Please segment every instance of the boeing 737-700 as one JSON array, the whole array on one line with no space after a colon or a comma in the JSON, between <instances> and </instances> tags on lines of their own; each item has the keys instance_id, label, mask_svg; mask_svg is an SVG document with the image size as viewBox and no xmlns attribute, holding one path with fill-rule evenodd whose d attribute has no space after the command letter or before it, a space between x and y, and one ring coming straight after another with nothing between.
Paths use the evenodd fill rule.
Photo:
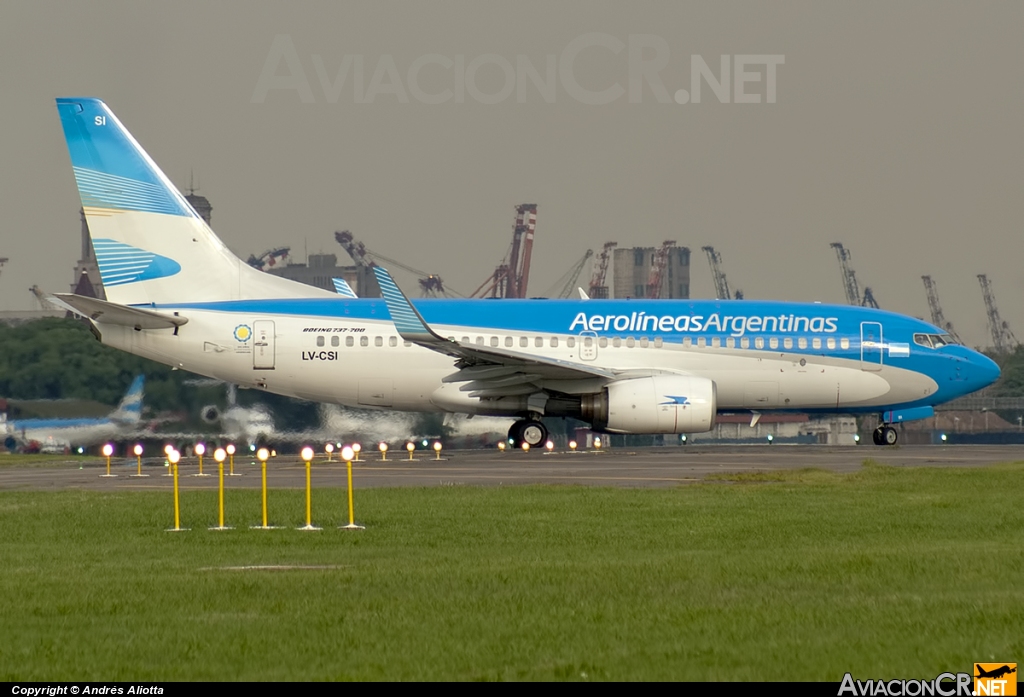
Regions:
<instances>
[{"instance_id":1,"label":"boeing 737-700","mask_svg":"<svg viewBox=\"0 0 1024 697\"><path fill-rule=\"evenodd\" d=\"M202 375L299 398L359 407L503 416L515 419L508 434L512 440L538 446L548 438L542 416L573 417L607 433L692 433L712 430L718 412L798 411L812 413L878 413L875 443L894 444L899 436L892 424L932 416L934 406L989 385L999 376L998 366L985 356L956 343L944 330L918 319L869 308L792 302L693 300L408 300L384 269L375 269L384 299L346 297L255 270L229 251L102 101L91 98L59 98L58 109L106 293L107 301L63 294L58 299L92 321L95 334L103 343Z\"/></svg>"},{"instance_id":2,"label":"boeing 737-700","mask_svg":"<svg viewBox=\"0 0 1024 697\"><path fill-rule=\"evenodd\" d=\"M74 446L88 446L119 438L126 438L138 432L141 417L145 376L139 375L133 381L115 410L104 418L69 418L31 419L0 421L0 431L3 435L5 447L9 450L67 451Z\"/></svg>"}]
</instances>

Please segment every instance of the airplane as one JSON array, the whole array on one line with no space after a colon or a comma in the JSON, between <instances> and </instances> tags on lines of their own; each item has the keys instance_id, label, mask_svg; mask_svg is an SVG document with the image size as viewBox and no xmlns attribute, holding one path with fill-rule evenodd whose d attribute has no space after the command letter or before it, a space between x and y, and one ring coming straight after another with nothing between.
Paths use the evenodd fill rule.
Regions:
<instances>
[{"instance_id":1,"label":"airplane","mask_svg":"<svg viewBox=\"0 0 1024 697\"><path fill-rule=\"evenodd\" d=\"M129 437L139 430L144 389L144 376L139 375L133 381L117 407L108 416L101 418L28 419L13 421L0 421L0 430L3 434L5 447L11 452L17 449L47 452L64 452L75 446L88 446L115 439Z\"/></svg>"},{"instance_id":2,"label":"airplane","mask_svg":"<svg viewBox=\"0 0 1024 697\"><path fill-rule=\"evenodd\" d=\"M978 674L973 677L979 678L992 678L997 679L1010 674L1016 672L1016 667L1011 668L1009 665L1004 665L989 671L982 669L979 664L975 664Z\"/></svg>"},{"instance_id":3,"label":"airplane","mask_svg":"<svg viewBox=\"0 0 1024 697\"><path fill-rule=\"evenodd\" d=\"M893 424L933 416L934 406L981 389L998 379L999 367L987 357L955 342L944 330L921 320L872 308L769 301L604 299L423 299L411 302L382 267L374 268L384 299L349 298L255 270L229 251L101 99L58 98L57 107L108 300L58 293L57 300L91 321L93 332L103 343L183 369L238 384L308 400L366 408L442 412L513 418L508 435L513 444L543 445L549 437L541 416L570 417L589 423L595 431L628 434L682 434L711 431L719 412L751 413L753 426L764 411L780 410L810 413L879 414L874 443L892 446L899 438Z\"/></svg>"}]
</instances>

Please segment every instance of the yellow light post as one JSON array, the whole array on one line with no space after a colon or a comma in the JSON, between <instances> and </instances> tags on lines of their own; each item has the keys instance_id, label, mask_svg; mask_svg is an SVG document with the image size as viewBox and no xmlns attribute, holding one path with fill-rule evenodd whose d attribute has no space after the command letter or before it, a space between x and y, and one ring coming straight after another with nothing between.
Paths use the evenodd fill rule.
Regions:
<instances>
[{"instance_id":1,"label":"yellow light post","mask_svg":"<svg viewBox=\"0 0 1024 697\"><path fill-rule=\"evenodd\" d=\"M218 498L219 522L219 526L209 529L214 530L227 530L232 528L225 526L224 505L224 469L223 464L227 454L224 448L217 448L214 453L214 458L218 464L218 475L219 479Z\"/></svg>"},{"instance_id":2,"label":"yellow light post","mask_svg":"<svg viewBox=\"0 0 1024 697\"><path fill-rule=\"evenodd\" d=\"M601 439L598 437L599 438L594 438L593 443L595 450L600 450L602 445Z\"/></svg>"},{"instance_id":3,"label":"yellow light post","mask_svg":"<svg viewBox=\"0 0 1024 697\"><path fill-rule=\"evenodd\" d=\"M550 453L554 450L554 445L553 441L549 440L548 440L545 445L546 450Z\"/></svg>"},{"instance_id":4,"label":"yellow light post","mask_svg":"<svg viewBox=\"0 0 1024 697\"><path fill-rule=\"evenodd\" d=\"M102 449L102 453L106 459L106 473L99 476L104 477L115 477L118 475L110 473L111 457L114 451L114 446L107 442Z\"/></svg>"},{"instance_id":5,"label":"yellow light post","mask_svg":"<svg viewBox=\"0 0 1024 697\"><path fill-rule=\"evenodd\" d=\"M305 464L306 476L306 525L297 529L306 531L315 530L320 530L321 528L312 525L311 520L311 462L315 454L312 448L307 446L302 448L300 455Z\"/></svg>"},{"instance_id":6,"label":"yellow light post","mask_svg":"<svg viewBox=\"0 0 1024 697\"><path fill-rule=\"evenodd\" d=\"M141 477L148 477L148 474L143 474L141 468L141 457L143 452L143 448L142 444L136 444L133 449L133 451L137 459L137 473L130 476Z\"/></svg>"},{"instance_id":7,"label":"yellow light post","mask_svg":"<svg viewBox=\"0 0 1024 697\"><path fill-rule=\"evenodd\" d=\"M414 460L413 455L415 448L415 443L409 442L405 445L409 455L409 459L410 461Z\"/></svg>"},{"instance_id":8,"label":"yellow light post","mask_svg":"<svg viewBox=\"0 0 1024 697\"><path fill-rule=\"evenodd\" d=\"M436 460L440 461L441 457L440 455L442 449L442 445L440 441L436 441L433 445L433 449L435 450L436 456Z\"/></svg>"},{"instance_id":9,"label":"yellow light post","mask_svg":"<svg viewBox=\"0 0 1024 697\"><path fill-rule=\"evenodd\" d=\"M576 452L578 445L576 441L575 440L571 440L568 445L569 445L570 450L574 453Z\"/></svg>"},{"instance_id":10,"label":"yellow light post","mask_svg":"<svg viewBox=\"0 0 1024 697\"><path fill-rule=\"evenodd\" d=\"M163 476L173 477L173 468L170 463L170 453L176 449L170 444L166 444L163 450L165 454L166 460L165 466L167 467L167 472Z\"/></svg>"},{"instance_id":11,"label":"yellow light post","mask_svg":"<svg viewBox=\"0 0 1024 697\"><path fill-rule=\"evenodd\" d=\"M385 442L381 442L378 447L381 454L381 460L386 462L386 456L388 448L388 444Z\"/></svg>"},{"instance_id":12,"label":"yellow light post","mask_svg":"<svg viewBox=\"0 0 1024 697\"><path fill-rule=\"evenodd\" d=\"M521 446L522 450L527 453L529 452L530 448L530 446L528 442L523 442Z\"/></svg>"},{"instance_id":13,"label":"yellow light post","mask_svg":"<svg viewBox=\"0 0 1024 697\"><path fill-rule=\"evenodd\" d=\"M242 476L242 473L234 473L234 456L236 452L236 448L234 444L228 444L225 449L228 455L229 459L229 476Z\"/></svg>"},{"instance_id":14,"label":"yellow light post","mask_svg":"<svg viewBox=\"0 0 1024 697\"><path fill-rule=\"evenodd\" d=\"M269 449L262 447L256 451L257 459L261 462L262 484L262 526L253 526L254 529L271 529L268 523L267 490L267 474L266 463L270 455Z\"/></svg>"},{"instance_id":15,"label":"yellow light post","mask_svg":"<svg viewBox=\"0 0 1024 697\"><path fill-rule=\"evenodd\" d=\"M206 451L205 445L202 442L195 444L194 451L198 457L198 465L199 471L195 476L202 477L209 476L208 474L204 474L203 469L203 456Z\"/></svg>"},{"instance_id":16,"label":"yellow light post","mask_svg":"<svg viewBox=\"0 0 1024 697\"><path fill-rule=\"evenodd\" d=\"M503 440L498 443L498 448L500 452L504 452L506 449L506 444Z\"/></svg>"},{"instance_id":17,"label":"yellow light post","mask_svg":"<svg viewBox=\"0 0 1024 697\"><path fill-rule=\"evenodd\" d=\"M333 443L327 443L325 446L325 450L327 454L327 461L330 462L331 460L332 454L335 449Z\"/></svg>"},{"instance_id":18,"label":"yellow light post","mask_svg":"<svg viewBox=\"0 0 1024 697\"><path fill-rule=\"evenodd\" d=\"M342 458L346 461L347 467L348 501L349 517L349 524L341 527L341 529L352 530L358 530L365 529L364 526L357 525L354 521L354 512L353 493L352 470L351 463L354 453L352 448L347 446L342 449L341 454Z\"/></svg>"},{"instance_id":19,"label":"yellow light post","mask_svg":"<svg viewBox=\"0 0 1024 697\"><path fill-rule=\"evenodd\" d=\"M361 444L355 443L351 446L354 454L354 461L358 462L360 461L359 457L361 450Z\"/></svg>"},{"instance_id":20,"label":"yellow light post","mask_svg":"<svg viewBox=\"0 0 1024 697\"><path fill-rule=\"evenodd\" d=\"M180 527L179 485L178 476L178 464L180 457L180 453L172 448L168 454L168 459L170 463L172 472L173 480L174 508L174 528L167 531L183 531L187 530Z\"/></svg>"}]
</instances>

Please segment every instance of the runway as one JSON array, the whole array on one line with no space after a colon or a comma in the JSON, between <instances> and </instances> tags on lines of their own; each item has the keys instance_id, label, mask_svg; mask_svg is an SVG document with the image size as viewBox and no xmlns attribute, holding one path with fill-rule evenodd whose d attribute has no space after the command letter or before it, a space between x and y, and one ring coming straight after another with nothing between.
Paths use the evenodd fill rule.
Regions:
<instances>
[{"instance_id":1,"label":"runway","mask_svg":"<svg viewBox=\"0 0 1024 697\"><path fill-rule=\"evenodd\" d=\"M369 459L352 463L355 488L458 485L491 486L538 484L635 487L665 487L689 484L714 474L816 467L835 472L851 472L860 468L865 460L900 467L979 467L1024 460L1024 451L1018 446L908 446L896 447L758 446L689 446L606 450L598 452L502 453L495 451L456 451L443 453L441 461L425 451L418 451L411 462L406 455L382 461L376 452ZM117 477L104 478L105 463L102 458L55 459L54 464L12 465L0 467L0 491L81 489L113 491L144 490L169 490L173 482L161 460L145 460L143 470L149 477L134 477L136 461L117 460L110 469ZM295 456L281 456L267 462L269 488L301 488L305 486L304 464ZM217 467L208 457L204 462L204 477L198 477L198 464L194 456L179 464L179 486L184 490L217 488ZM322 454L312 465L313 486L346 486L345 463L324 461ZM260 486L260 465L249 459L236 459L235 470L242 475L225 479L228 488L256 488Z\"/></svg>"}]
</instances>

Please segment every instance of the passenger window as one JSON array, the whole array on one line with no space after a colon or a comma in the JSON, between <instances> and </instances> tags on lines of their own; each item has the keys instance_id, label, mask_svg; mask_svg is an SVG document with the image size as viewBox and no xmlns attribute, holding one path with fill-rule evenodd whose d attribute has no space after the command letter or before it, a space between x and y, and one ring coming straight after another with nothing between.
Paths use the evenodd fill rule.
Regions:
<instances>
[{"instance_id":1,"label":"passenger window","mask_svg":"<svg viewBox=\"0 0 1024 697\"><path fill-rule=\"evenodd\" d=\"M589 348L593 346L593 337L584 337L584 346Z\"/></svg>"},{"instance_id":2,"label":"passenger window","mask_svg":"<svg viewBox=\"0 0 1024 697\"><path fill-rule=\"evenodd\" d=\"M360 337L360 345L361 347L365 347L369 345L368 337L364 335Z\"/></svg>"},{"instance_id":3,"label":"passenger window","mask_svg":"<svg viewBox=\"0 0 1024 697\"><path fill-rule=\"evenodd\" d=\"M465 344L469 344L470 342L470 337L466 336L462 336L461 343Z\"/></svg>"},{"instance_id":4,"label":"passenger window","mask_svg":"<svg viewBox=\"0 0 1024 697\"><path fill-rule=\"evenodd\" d=\"M535 339L535 345L537 348L541 348L544 346L544 342L543 337L537 336Z\"/></svg>"},{"instance_id":5,"label":"passenger window","mask_svg":"<svg viewBox=\"0 0 1024 697\"><path fill-rule=\"evenodd\" d=\"M798 339L798 348L802 349L806 349L807 347L807 339L803 337L802 337Z\"/></svg>"},{"instance_id":6,"label":"passenger window","mask_svg":"<svg viewBox=\"0 0 1024 697\"><path fill-rule=\"evenodd\" d=\"M826 340L826 345L828 349L835 349L836 347L836 342L834 338L830 337Z\"/></svg>"},{"instance_id":7,"label":"passenger window","mask_svg":"<svg viewBox=\"0 0 1024 697\"><path fill-rule=\"evenodd\" d=\"M571 348L575 347L575 338L573 337L568 337L566 341L567 347Z\"/></svg>"},{"instance_id":8,"label":"passenger window","mask_svg":"<svg viewBox=\"0 0 1024 697\"><path fill-rule=\"evenodd\" d=\"M350 336L347 336L345 340L345 345L348 347L352 347L354 344L354 337Z\"/></svg>"},{"instance_id":9,"label":"passenger window","mask_svg":"<svg viewBox=\"0 0 1024 697\"><path fill-rule=\"evenodd\" d=\"M608 341L606 337L600 337L598 342L600 348L606 348L608 345Z\"/></svg>"},{"instance_id":10,"label":"passenger window","mask_svg":"<svg viewBox=\"0 0 1024 697\"><path fill-rule=\"evenodd\" d=\"M506 347L512 347L513 345L513 339L511 336L507 336L506 338L505 336L505 342L504 342Z\"/></svg>"},{"instance_id":11,"label":"passenger window","mask_svg":"<svg viewBox=\"0 0 1024 697\"><path fill-rule=\"evenodd\" d=\"M663 345L663 341L661 337L656 337L654 341L654 346L657 348L661 348Z\"/></svg>"},{"instance_id":12,"label":"passenger window","mask_svg":"<svg viewBox=\"0 0 1024 697\"><path fill-rule=\"evenodd\" d=\"M377 335L374 339L374 343L375 347L382 347L383 345L383 337Z\"/></svg>"},{"instance_id":13,"label":"passenger window","mask_svg":"<svg viewBox=\"0 0 1024 697\"><path fill-rule=\"evenodd\" d=\"M482 346L485 344L484 339L482 336L478 336L477 338L476 336L476 344Z\"/></svg>"},{"instance_id":14,"label":"passenger window","mask_svg":"<svg viewBox=\"0 0 1024 697\"><path fill-rule=\"evenodd\" d=\"M412 342L408 341L405 341L403 342L405 347L410 347L413 345Z\"/></svg>"},{"instance_id":15,"label":"passenger window","mask_svg":"<svg viewBox=\"0 0 1024 697\"><path fill-rule=\"evenodd\" d=\"M706 343L705 337L698 337L697 342L697 348L701 348L705 347Z\"/></svg>"},{"instance_id":16,"label":"passenger window","mask_svg":"<svg viewBox=\"0 0 1024 697\"><path fill-rule=\"evenodd\" d=\"M720 338L718 337L713 337L711 341L711 346L714 348L719 348L721 345Z\"/></svg>"},{"instance_id":17,"label":"passenger window","mask_svg":"<svg viewBox=\"0 0 1024 697\"><path fill-rule=\"evenodd\" d=\"M750 345L749 338L747 337L742 337L740 341L740 346L744 349L748 349Z\"/></svg>"},{"instance_id":18,"label":"passenger window","mask_svg":"<svg viewBox=\"0 0 1024 697\"><path fill-rule=\"evenodd\" d=\"M731 349L736 347L735 346L735 339L732 337L728 337L726 340L726 347Z\"/></svg>"},{"instance_id":19,"label":"passenger window","mask_svg":"<svg viewBox=\"0 0 1024 697\"><path fill-rule=\"evenodd\" d=\"M763 349L765 344L764 342L764 338L762 337L758 337L756 338L755 339L755 347L758 349Z\"/></svg>"},{"instance_id":20,"label":"passenger window","mask_svg":"<svg viewBox=\"0 0 1024 697\"><path fill-rule=\"evenodd\" d=\"M627 348L631 348L635 347L635 339L632 337L628 337L626 340L626 344Z\"/></svg>"},{"instance_id":21,"label":"passenger window","mask_svg":"<svg viewBox=\"0 0 1024 697\"><path fill-rule=\"evenodd\" d=\"M332 336L331 339L331 347L335 347L339 346L340 342L340 338L337 336Z\"/></svg>"},{"instance_id":22,"label":"passenger window","mask_svg":"<svg viewBox=\"0 0 1024 697\"><path fill-rule=\"evenodd\" d=\"M397 345L397 337L393 336L389 337L389 346L392 347L396 347Z\"/></svg>"},{"instance_id":23,"label":"passenger window","mask_svg":"<svg viewBox=\"0 0 1024 697\"><path fill-rule=\"evenodd\" d=\"M841 349L849 349L850 346L850 342L848 338L841 338L840 341L840 345Z\"/></svg>"},{"instance_id":24,"label":"passenger window","mask_svg":"<svg viewBox=\"0 0 1024 697\"><path fill-rule=\"evenodd\" d=\"M646 348L649 346L649 339L646 337L642 337L639 342L641 347Z\"/></svg>"},{"instance_id":25,"label":"passenger window","mask_svg":"<svg viewBox=\"0 0 1024 697\"><path fill-rule=\"evenodd\" d=\"M316 345L319 347L323 347L325 344L325 338L322 336L317 336L316 339Z\"/></svg>"},{"instance_id":26,"label":"passenger window","mask_svg":"<svg viewBox=\"0 0 1024 697\"><path fill-rule=\"evenodd\" d=\"M812 339L812 348L815 349L820 349L822 345L821 340L820 338L816 337Z\"/></svg>"},{"instance_id":27,"label":"passenger window","mask_svg":"<svg viewBox=\"0 0 1024 697\"><path fill-rule=\"evenodd\" d=\"M556 337L551 337L550 340L550 345L553 349L558 347L558 338Z\"/></svg>"},{"instance_id":28,"label":"passenger window","mask_svg":"<svg viewBox=\"0 0 1024 697\"><path fill-rule=\"evenodd\" d=\"M622 344L622 342L621 338L617 337L616 337L612 339L612 344L614 348L620 348Z\"/></svg>"},{"instance_id":29,"label":"passenger window","mask_svg":"<svg viewBox=\"0 0 1024 697\"><path fill-rule=\"evenodd\" d=\"M779 343L777 337L772 337L769 341L769 347L774 350L778 348Z\"/></svg>"},{"instance_id":30,"label":"passenger window","mask_svg":"<svg viewBox=\"0 0 1024 697\"><path fill-rule=\"evenodd\" d=\"M783 342L783 345L785 349L792 349L793 347L793 342L792 338L791 338L786 337Z\"/></svg>"},{"instance_id":31,"label":"passenger window","mask_svg":"<svg viewBox=\"0 0 1024 697\"><path fill-rule=\"evenodd\" d=\"M491 336L490 339L490 346L493 347L498 347L499 343L499 338L496 336Z\"/></svg>"},{"instance_id":32,"label":"passenger window","mask_svg":"<svg viewBox=\"0 0 1024 697\"><path fill-rule=\"evenodd\" d=\"M687 337L689 336L683 338L683 346L688 348L692 346L692 341L691 337Z\"/></svg>"}]
</instances>

